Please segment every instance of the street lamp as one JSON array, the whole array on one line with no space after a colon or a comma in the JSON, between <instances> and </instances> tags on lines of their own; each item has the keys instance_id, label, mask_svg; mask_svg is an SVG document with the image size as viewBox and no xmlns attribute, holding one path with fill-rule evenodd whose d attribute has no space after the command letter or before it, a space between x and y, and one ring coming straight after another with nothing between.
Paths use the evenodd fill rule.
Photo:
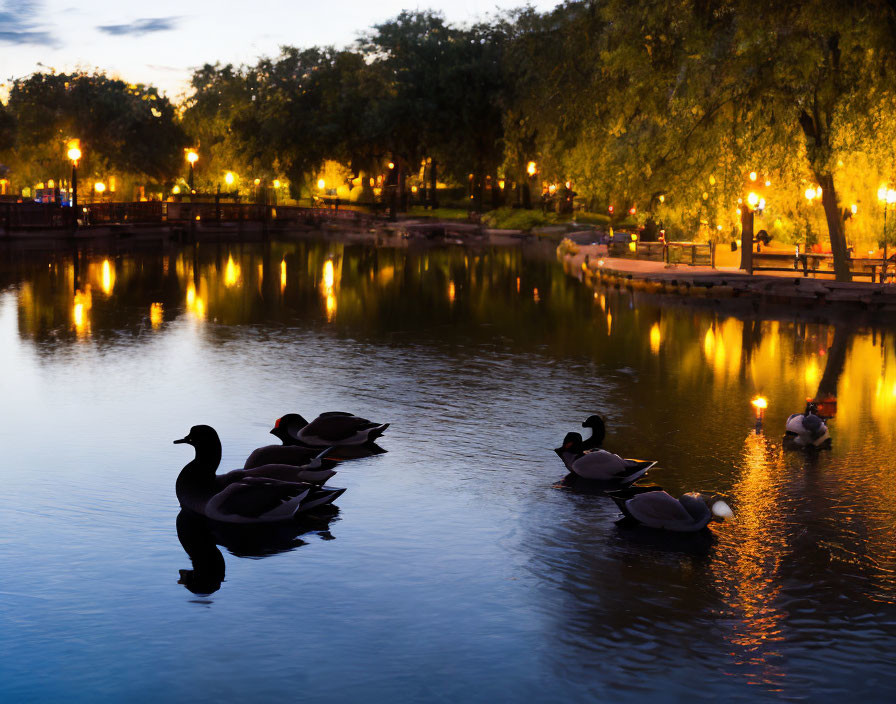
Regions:
<instances>
[{"instance_id":1,"label":"street lamp","mask_svg":"<svg viewBox=\"0 0 896 704\"><path fill-rule=\"evenodd\" d=\"M233 173L229 171L227 171L224 178L225 182L228 186L232 186L233 185L235 181L235 177Z\"/></svg>"},{"instance_id":2,"label":"street lamp","mask_svg":"<svg viewBox=\"0 0 896 704\"><path fill-rule=\"evenodd\" d=\"M72 210L72 230L77 229L78 215L77 210L78 206L77 201L77 166L82 154L77 141L73 141L69 143L69 148L67 154L72 163L72 176L71 180L72 186L71 206Z\"/></svg>"},{"instance_id":3,"label":"street lamp","mask_svg":"<svg viewBox=\"0 0 896 704\"><path fill-rule=\"evenodd\" d=\"M106 185L102 182L95 182L94 189L100 198L100 202L102 202L104 193L106 189Z\"/></svg>"},{"instance_id":4,"label":"street lamp","mask_svg":"<svg viewBox=\"0 0 896 704\"><path fill-rule=\"evenodd\" d=\"M195 193L194 186L194 165L199 157L195 150L187 149L186 158L189 163L190 170L189 173L188 183L191 193Z\"/></svg>"},{"instance_id":5,"label":"street lamp","mask_svg":"<svg viewBox=\"0 0 896 704\"><path fill-rule=\"evenodd\" d=\"M887 213L889 205L896 202L896 190L890 189L885 185L882 185L879 189L877 194L879 199L884 205L883 245L884 255L884 259L887 260Z\"/></svg>"}]
</instances>

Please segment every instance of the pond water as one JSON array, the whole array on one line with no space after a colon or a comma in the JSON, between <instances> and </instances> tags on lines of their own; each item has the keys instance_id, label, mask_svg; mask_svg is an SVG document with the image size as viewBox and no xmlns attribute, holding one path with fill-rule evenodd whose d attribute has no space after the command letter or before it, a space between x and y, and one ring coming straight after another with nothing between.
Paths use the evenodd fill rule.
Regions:
<instances>
[{"instance_id":1,"label":"pond water","mask_svg":"<svg viewBox=\"0 0 896 704\"><path fill-rule=\"evenodd\" d=\"M730 317L722 311L669 305L619 289L593 292L564 274L549 252L504 248L393 248L310 240L251 245L203 245L161 253L9 255L0 272L0 387L3 403L0 511L0 697L5 701L293 700L315 701L677 701L706 698L892 701L896 694L896 483L896 362L894 330ZM239 467L252 448L272 442L271 423L287 411L311 417L325 410L347 410L392 425L380 442L386 453L341 465L331 485L347 487L336 514L259 546L180 524L182 538L201 559L198 595L177 582L192 563L180 542L174 482L193 449L171 443L200 422L216 427L224 445L222 469ZM616 527L617 509L607 497L556 484L566 474L552 449L591 412L606 416L609 450L659 462L647 478L676 495L693 490L723 493L735 511L737 522L713 525L711 535L672 537ZM810 456L781 450L784 419L815 395L836 399L832 449ZM764 432L756 432L750 399L768 397Z\"/></svg>"}]
</instances>

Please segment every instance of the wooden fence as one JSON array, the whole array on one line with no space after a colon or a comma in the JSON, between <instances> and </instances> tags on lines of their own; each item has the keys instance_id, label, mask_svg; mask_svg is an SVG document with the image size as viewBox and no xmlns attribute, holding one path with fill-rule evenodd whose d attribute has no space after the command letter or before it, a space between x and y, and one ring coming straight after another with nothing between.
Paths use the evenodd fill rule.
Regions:
<instances>
[{"instance_id":1,"label":"wooden fence","mask_svg":"<svg viewBox=\"0 0 896 704\"><path fill-rule=\"evenodd\" d=\"M299 224L313 226L332 221L362 224L371 217L370 213L356 206L335 209L236 203L143 201L145 202L118 202L88 203L78 207L78 218L80 227L119 225L170 225L194 222L219 223L259 222L286 226ZM38 230L64 230L73 228L73 212L71 208L52 203L0 203L3 232Z\"/></svg>"},{"instance_id":2,"label":"wooden fence","mask_svg":"<svg viewBox=\"0 0 896 704\"><path fill-rule=\"evenodd\" d=\"M660 261L670 264L686 264L696 266L715 266L715 243L673 242L669 242L613 241L608 244L608 255L612 257Z\"/></svg>"}]
</instances>

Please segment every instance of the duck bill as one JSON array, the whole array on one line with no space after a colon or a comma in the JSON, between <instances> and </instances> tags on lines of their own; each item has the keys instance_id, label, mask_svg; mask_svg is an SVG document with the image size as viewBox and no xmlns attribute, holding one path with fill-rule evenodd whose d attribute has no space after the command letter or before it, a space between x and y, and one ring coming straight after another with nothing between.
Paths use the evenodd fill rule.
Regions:
<instances>
[{"instance_id":1,"label":"duck bill","mask_svg":"<svg viewBox=\"0 0 896 704\"><path fill-rule=\"evenodd\" d=\"M172 444L188 444L189 442L188 438L184 436L184 438L174 440Z\"/></svg>"}]
</instances>

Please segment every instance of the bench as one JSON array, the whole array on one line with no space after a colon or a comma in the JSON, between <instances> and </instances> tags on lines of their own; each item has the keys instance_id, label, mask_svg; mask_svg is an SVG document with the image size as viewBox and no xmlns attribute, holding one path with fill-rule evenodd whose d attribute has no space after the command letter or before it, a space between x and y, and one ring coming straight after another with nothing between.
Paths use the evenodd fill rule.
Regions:
<instances>
[{"instance_id":1,"label":"bench","mask_svg":"<svg viewBox=\"0 0 896 704\"><path fill-rule=\"evenodd\" d=\"M802 271L803 278L810 275L827 274L833 275L833 255L825 253L753 252L753 271ZM872 284L878 281L882 283L892 275L889 271L894 262L880 258L854 258L849 260L852 277L870 277Z\"/></svg>"}]
</instances>

